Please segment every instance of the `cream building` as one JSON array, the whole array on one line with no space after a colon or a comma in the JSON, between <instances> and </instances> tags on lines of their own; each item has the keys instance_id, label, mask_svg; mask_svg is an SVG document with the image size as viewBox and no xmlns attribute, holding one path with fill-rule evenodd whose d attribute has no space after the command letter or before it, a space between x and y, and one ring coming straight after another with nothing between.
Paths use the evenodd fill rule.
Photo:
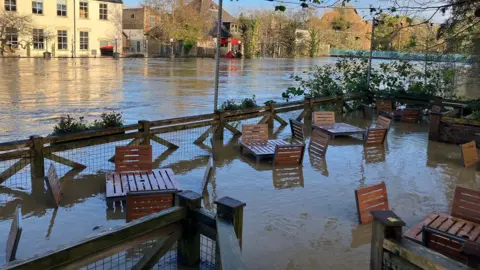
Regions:
<instances>
[{"instance_id":1,"label":"cream building","mask_svg":"<svg viewBox=\"0 0 480 270\"><path fill-rule=\"evenodd\" d=\"M122 0L0 0L0 17L5 13L12 12L32 16L32 28L28 35L21 36L15 33L15 29L10 29L7 34L10 49L7 55L39 57L46 51L51 52L54 57L89 57L101 55L100 47L110 45L114 46L118 52L122 52L122 16L123 4Z\"/></svg>"}]
</instances>

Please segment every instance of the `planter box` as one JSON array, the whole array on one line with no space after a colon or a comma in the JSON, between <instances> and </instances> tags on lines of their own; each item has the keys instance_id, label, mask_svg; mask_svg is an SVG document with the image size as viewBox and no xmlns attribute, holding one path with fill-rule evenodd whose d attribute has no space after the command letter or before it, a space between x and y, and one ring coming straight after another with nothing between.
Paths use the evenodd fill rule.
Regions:
<instances>
[{"instance_id":1,"label":"planter box","mask_svg":"<svg viewBox=\"0 0 480 270\"><path fill-rule=\"evenodd\" d=\"M457 144L463 144L475 140L480 143L480 137L476 134L480 134L480 121L476 120L473 120L454 118L445 117L441 120L439 133L440 137L439 136L440 141Z\"/></svg>"},{"instance_id":2,"label":"planter box","mask_svg":"<svg viewBox=\"0 0 480 270\"><path fill-rule=\"evenodd\" d=\"M72 135L76 135L92 133L91 136L85 137L84 137L77 139L72 138L71 140L67 140L58 142L54 142L50 144L53 145L60 145L82 141L83 141L95 138L100 138L112 136L116 135L125 134L125 131L121 131L109 132L107 131L115 129L117 128L113 128L109 129L103 129L102 131L106 132L106 134L101 134L97 133L101 130L91 130L82 132L66 134L55 136L47 136L47 138L50 137L60 137L58 138L67 137Z\"/></svg>"}]
</instances>

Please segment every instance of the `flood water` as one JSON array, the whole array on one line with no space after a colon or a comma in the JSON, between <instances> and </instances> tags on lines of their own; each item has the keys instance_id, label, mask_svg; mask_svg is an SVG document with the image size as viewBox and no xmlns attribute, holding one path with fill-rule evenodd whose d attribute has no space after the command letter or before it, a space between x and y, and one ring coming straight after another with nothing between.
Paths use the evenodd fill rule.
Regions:
<instances>
[{"instance_id":1,"label":"flood water","mask_svg":"<svg viewBox=\"0 0 480 270\"><path fill-rule=\"evenodd\" d=\"M325 163L306 152L302 167L296 169L297 177L285 177L268 162L257 164L251 156L241 155L235 139L226 130L225 147L217 149L218 158L213 178L208 187L208 199L204 202L207 209L214 210L213 200L229 195L246 203L244 218L243 255L249 269L369 269L371 229L369 225L358 225L354 189L384 181L387 185L390 208L407 223L407 228L416 224L432 211L449 212L455 187L459 185L480 190L480 175L475 168L463 168L458 146L428 141L428 123L416 124L394 122L384 147L371 151L365 148L358 138L336 138L329 147ZM0 78L9 82L0 86L0 131L2 141L26 137L25 134L48 134L55 119L65 113L93 117L105 110L115 109L123 112L128 122L144 119L154 120L169 117L211 112L214 61L210 59L180 60L176 64L165 60L125 60L119 61L94 59L60 60L45 61L30 59L2 59L0 68L9 68L6 73L19 75L20 79L13 79L0 71ZM43 184L30 183L28 166L0 186L0 265L5 262L5 244L15 207L21 203L24 215L22 236L17 256L21 259L95 234L99 231L125 224L125 216L120 209L107 209L105 198L105 171L112 170L114 165L107 161L114 153L114 146L129 142L118 143L63 152L57 154L89 166L80 173L55 163L63 186L64 197L59 208L54 209L43 191ZM225 62L222 69L221 90L222 99L245 97L255 94L259 101L278 99L282 90L289 85L288 76L292 71L306 69L314 61L321 62L329 59L310 60L266 60L247 62ZM177 151L166 151L165 147L153 143L155 167L172 167L183 189L198 190L210 152L209 144L197 146L192 143L205 129L201 128L174 134L162 134L161 137L180 146ZM363 128L373 123L355 114L337 117L337 122L346 122ZM276 122L272 137L287 139L290 135L289 127L280 127ZM300 110L279 115L285 119L298 116ZM0 171L11 165L13 161L0 163ZM252 119L237 124L256 123L260 119Z\"/></svg>"}]
</instances>

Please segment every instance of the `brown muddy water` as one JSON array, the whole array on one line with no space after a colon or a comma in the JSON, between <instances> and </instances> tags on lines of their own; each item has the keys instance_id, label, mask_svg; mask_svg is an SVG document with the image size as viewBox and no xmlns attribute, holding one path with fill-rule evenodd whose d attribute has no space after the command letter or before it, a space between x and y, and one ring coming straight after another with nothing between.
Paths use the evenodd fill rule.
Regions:
<instances>
[{"instance_id":1,"label":"brown muddy water","mask_svg":"<svg viewBox=\"0 0 480 270\"><path fill-rule=\"evenodd\" d=\"M226 131L225 147L217 150L219 156L213 178L208 187L208 198L205 207L213 210L212 201L227 195L246 202L244 217L243 255L249 269L368 269L371 230L369 225L358 225L354 193L357 188L386 181L391 209L411 227L432 211L448 212L456 185L480 190L480 175L475 168L463 169L458 146L428 141L428 125L424 120L421 124L393 123L385 146L372 154L366 152L361 141L354 138L336 138L328 149L326 162L320 162L306 152L303 166L297 169L299 177L284 179L266 162L256 165L252 156L241 156L235 139ZM164 60L126 60L122 63L108 60L77 60L77 64L83 61L91 61L93 67L51 61L47 63L31 59L6 60L26 78L7 83L12 88L0 88L3 141L28 133L47 134L51 128L52 119L71 110L77 115L87 114L93 117L106 108L124 111L128 121L144 118L151 120L210 111L213 60L190 60L191 70L184 75L167 78L168 74L184 74L172 64ZM19 245L18 257L22 259L95 234L99 231L125 224L125 216L120 209L111 210L106 208L104 172L114 168L107 160L114 154L114 147L128 142L110 144L63 152L58 154L87 165L87 169L79 172L55 163L64 188L64 199L57 211L48 203L41 185L31 183L28 166L0 187L0 265L5 262L5 243L14 210L17 204L22 204L24 218L22 238ZM309 67L308 59L293 65L285 63L292 60L263 60L258 63L244 63L242 71L223 71L222 92L236 98L256 94L258 100L267 100L277 96L288 82L288 75L292 70ZM175 151L167 151L163 146L153 144L156 167L172 167L184 189L198 190L210 152L209 144L197 146L192 143L205 129L201 128L161 136L181 147ZM372 121L363 119L355 113L336 119L361 127L367 127ZM290 135L289 127L282 128L276 123L273 136L287 139ZM285 119L299 115L298 111L280 115ZM82 69L104 70L96 76ZM58 66L48 72L39 67L46 65ZM11 163L0 163L0 171L8 167ZM251 119L237 124L254 123L260 119ZM224 67L237 64L227 62ZM188 82L188 75L195 81Z\"/></svg>"}]
</instances>

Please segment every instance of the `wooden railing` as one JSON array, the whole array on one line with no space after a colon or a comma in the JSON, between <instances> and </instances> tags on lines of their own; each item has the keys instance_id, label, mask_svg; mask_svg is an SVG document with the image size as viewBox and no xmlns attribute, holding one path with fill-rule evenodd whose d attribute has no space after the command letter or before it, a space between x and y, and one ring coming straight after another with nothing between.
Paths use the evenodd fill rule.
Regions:
<instances>
[{"instance_id":1,"label":"wooden railing","mask_svg":"<svg viewBox=\"0 0 480 270\"><path fill-rule=\"evenodd\" d=\"M157 263L159 259L177 243L177 253L179 261L182 265L191 266L199 265L200 259L200 238L201 234L217 242L216 247L215 264L217 269L246 269L241 253L241 245L243 226L243 209L246 204L229 197L222 198L215 202L217 206L217 214L215 215L201 208L201 195L191 191L185 191L177 194L176 206L131 222L125 225L93 236L72 245L64 246L46 253L38 255L28 259L13 262L6 265L4 269L42 269L59 268L76 269L87 266L119 253L143 242L153 239L158 239L153 247L142 251L143 255L131 269L149 269Z\"/></svg>"},{"instance_id":2,"label":"wooden railing","mask_svg":"<svg viewBox=\"0 0 480 270\"><path fill-rule=\"evenodd\" d=\"M371 211L374 218L372 225L371 258L370 263L370 269L374 270L391 269L427 269L438 270L443 269L447 270L454 269L475 269L456 261L416 243L403 237L402 228L405 224L402 220L391 211Z\"/></svg>"}]
</instances>

